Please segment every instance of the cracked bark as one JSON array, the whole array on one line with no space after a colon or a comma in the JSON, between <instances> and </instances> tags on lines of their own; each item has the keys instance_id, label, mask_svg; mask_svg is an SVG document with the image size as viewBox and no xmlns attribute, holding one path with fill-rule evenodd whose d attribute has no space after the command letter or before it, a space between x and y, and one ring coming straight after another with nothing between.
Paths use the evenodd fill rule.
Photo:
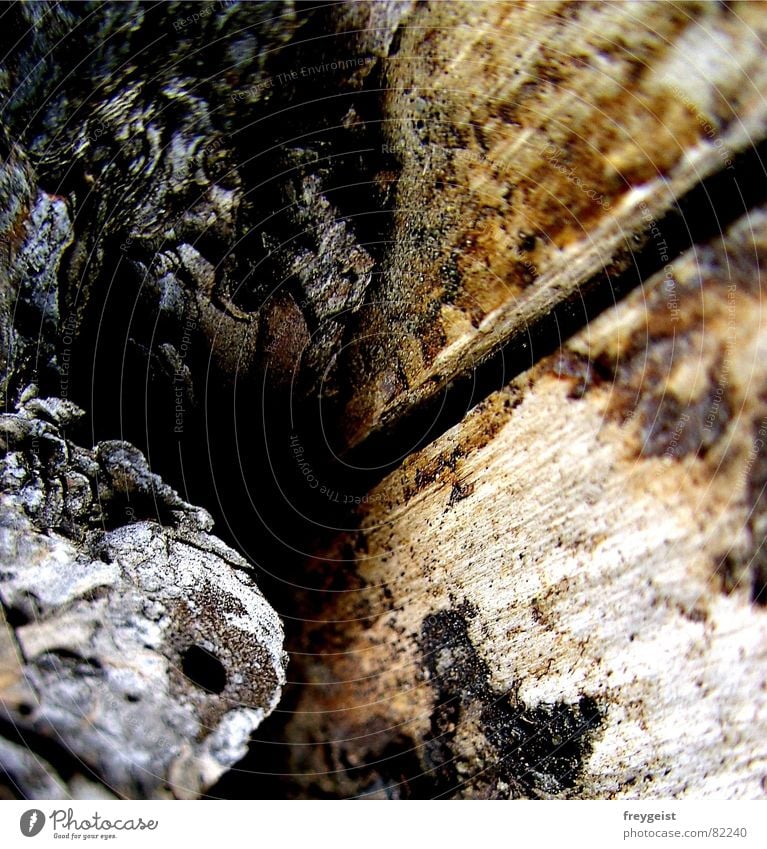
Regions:
<instances>
[{"instance_id":1,"label":"cracked bark","mask_svg":"<svg viewBox=\"0 0 767 849\"><path fill-rule=\"evenodd\" d=\"M303 775L282 789L296 795L470 796L759 795L764 773L763 451L758 277L764 240L765 20L763 4L378 3L13 4L3 30L0 294L4 607L2 764L23 795L199 795L242 755L248 735L275 706L284 678L281 625L252 577L287 620L296 679L286 703L306 713L271 724L288 754L275 768ZM651 654L660 639L684 660L681 677ZM669 736L682 710L695 712L696 736ZM137 733L135 715L148 702L159 719ZM737 689L756 695L725 710L726 696ZM258 770L265 751L256 747L246 763ZM142 659L132 672L117 661L126 655Z\"/></svg>"}]
</instances>

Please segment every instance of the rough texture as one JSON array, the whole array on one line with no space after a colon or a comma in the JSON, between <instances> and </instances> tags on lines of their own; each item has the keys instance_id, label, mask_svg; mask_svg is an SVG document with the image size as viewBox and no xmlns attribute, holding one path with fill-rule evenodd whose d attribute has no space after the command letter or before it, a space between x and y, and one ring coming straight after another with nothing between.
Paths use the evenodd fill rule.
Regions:
<instances>
[{"instance_id":1,"label":"rough texture","mask_svg":"<svg viewBox=\"0 0 767 849\"><path fill-rule=\"evenodd\" d=\"M64 382L68 364L64 364L60 372L57 360L57 337L60 327L59 293L57 275L65 252L72 240L72 225L68 206L62 198L48 194L37 187L35 172L23 150L15 146L3 152L0 164L0 299L0 388L6 408L9 398L15 400L30 381L50 381L61 373Z\"/></svg>"},{"instance_id":2,"label":"rough texture","mask_svg":"<svg viewBox=\"0 0 767 849\"><path fill-rule=\"evenodd\" d=\"M158 397L172 398L178 388L189 411L204 391L203 368L214 371L216 379L257 384L265 372L272 383L309 393L337 354L347 322L359 306L370 281L373 259L357 236L352 218L359 202L336 186L365 180L369 166L359 152L370 132L363 121L369 100L364 90L412 3L342 4L297 12L293 3L130 3L14 4L8 12L6 71L0 78L8 134L32 157L41 185L66 199L74 224L73 242L60 273L60 310L74 342L73 359L81 372L93 365L94 352L108 358L113 344L132 370L148 371ZM97 386L109 378L96 372Z\"/></svg>"},{"instance_id":3,"label":"rough texture","mask_svg":"<svg viewBox=\"0 0 767 849\"><path fill-rule=\"evenodd\" d=\"M733 166L738 154L761 142L766 131L764 46L767 18L763 4L674 3L660 9L656 3L422 3L401 30L396 50L385 65L384 148L396 161L391 173L391 231L375 282L357 319L338 381L349 380L347 396L336 420L341 448L360 443L377 430L391 429L415 408L438 398L450 382L465 375L510 341L522 348L535 324L572 296L576 310L581 295L596 284L606 288L621 271L642 280L632 255L649 243L657 269L675 255L670 236L665 252L655 250L653 229L698 182L716 171L736 196L744 191ZM717 200L703 194L684 225L685 232Z\"/></svg>"},{"instance_id":4,"label":"rough texture","mask_svg":"<svg viewBox=\"0 0 767 849\"><path fill-rule=\"evenodd\" d=\"M5 10L0 38L0 456L1 537L0 754L8 793L38 797L198 795L241 755L249 734L275 705L284 677L281 628L243 560L211 534L210 508L226 538L261 568L266 595L287 616L298 679L264 748L251 750L257 771L298 774L265 794L477 797L757 795L764 790L764 554L767 415L759 277L765 258L765 15L762 3L339 2L277 3L14 3ZM482 374L501 352L520 376L493 394ZM482 405L467 415L457 388L476 378ZM401 466L369 493L369 480L395 459ZM316 545L326 526L348 528L327 548ZM560 343L604 307L615 307L556 351ZM343 460L366 454L374 471L345 468ZM616 308L616 300L666 266L667 270ZM433 444L408 457L419 440L440 434ZM364 502L351 519L336 506ZM236 793L251 795L245 769ZM711 237L733 223L725 244Z\"/></svg>"},{"instance_id":5,"label":"rough texture","mask_svg":"<svg viewBox=\"0 0 767 849\"><path fill-rule=\"evenodd\" d=\"M80 446L88 434L85 413L72 399L87 403L93 432L93 404L109 396L105 385L83 383L91 330L119 344L94 292L117 273L131 246L121 239L148 238L173 227L180 253L197 282L208 274L196 251L185 248L187 231L200 234L206 225L226 230L234 198L204 173L220 146L202 102L186 91L187 77L170 54L157 53L146 79L127 60L140 54L159 17L144 4L29 4L9 7L2 37L16 48L5 55L0 84L5 100L0 155L0 381L5 409L0 418L0 479L2 483L0 599L4 613L0 680L2 767L8 791L28 797L199 795L243 755L251 732L275 707L285 678L281 623L255 585L252 567L212 534L210 514L187 503L149 468L142 452L124 440L102 440L91 450ZM162 284L154 287L175 331L189 334L184 295L170 272L179 268L160 251L154 256ZM189 335L168 346L160 333L157 356L168 357L165 389L191 377L184 360ZM177 33L176 45L194 63L181 16L201 7L172 3L161 30ZM265 43L291 31L277 19L264 23ZM195 185L201 194L198 204L178 195ZM203 16L214 30L227 16ZM108 385L115 385L115 360L109 361ZM197 31L200 46L212 35ZM167 126L155 117L166 108ZM141 251L130 267L141 268Z\"/></svg>"},{"instance_id":6,"label":"rough texture","mask_svg":"<svg viewBox=\"0 0 767 849\"><path fill-rule=\"evenodd\" d=\"M285 737L294 744L288 766L304 793L396 797L764 797L767 771L767 606L763 564L764 484L767 378L759 270L767 259L767 210L758 210L737 223L724 240L698 246L502 391L491 396L454 428L413 456L372 491L359 512L359 531L344 535L314 564L304 607L313 611L300 640L293 676L304 684Z\"/></svg>"},{"instance_id":7,"label":"rough texture","mask_svg":"<svg viewBox=\"0 0 767 849\"><path fill-rule=\"evenodd\" d=\"M281 622L261 595L244 560L209 533L212 522L206 511L190 506L150 471L138 450L123 442L100 443L93 451L83 450L62 437L58 424L78 412L70 402L30 397L16 415L4 415L0 421L5 451L0 467L4 493L0 513L0 601L5 612L0 693L3 729L30 749L52 750L57 772L46 780L21 756L3 760L3 768L13 784L29 797L47 798L51 787L82 773L121 797L198 796L244 754L250 733L276 706L285 677Z\"/></svg>"}]
</instances>

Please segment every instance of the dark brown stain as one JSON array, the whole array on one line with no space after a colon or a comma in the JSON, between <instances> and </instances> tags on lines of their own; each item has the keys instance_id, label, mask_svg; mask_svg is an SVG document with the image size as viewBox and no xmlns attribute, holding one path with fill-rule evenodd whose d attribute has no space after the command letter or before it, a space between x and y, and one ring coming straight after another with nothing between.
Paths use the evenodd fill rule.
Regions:
<instances>
[{"instance_id":1,"label":"dark brown stain","mask_svg":"<svg viewBox=\"0 0 767 849\"><path fill-rule=\"evenodd\" d=\"M726 431L730 422L731 406L727 389L710 383L707 389L698 399L687 403L680 401L673 393L654 394L644 401L641 406L642 436L641 457L666 456L677 459L689 455L704 456Z\"/></svg>"},{"instance_id":2,"label":"dark brown stain","mask_svg":"<svg viewBox=\"0 0 767 849\"><path fill-rule=\"evenodd\" d=\"M459 795L466 784L473 796L493 798L503 795L519 797L565 796L576 787L585 760L591 752L595 733L602 723L602 714L595 699L584 695L575 703L558 702L529 708L520 701L516 684L507 692L496 691L490 684L490 670L473 645L468 632L468 621L476 614L468 602L456 607L431 614L423 620L419 642L423 659L436 700L421 758L434 796L447 797ZM487 743L484 762L472 763L472 775L465 779L457 773L456 766L462 755L454 748L461 724L478 718Z\"/></svg>"},{"instance_id":3,"label":"dark brown stain","mask_svg":"<svg viewBox=\"0 0 767 849\"><path fill-rule=\"evenodd\" d=\"M767 418L767 407L762 407L761 414L752 425L752 444L746 488L746 503L748 510L747 526L749 542L743 551L730 551L722 557L718 567L722 590L728 593L744 585L748 586L752 602L763 607L767 606L767 529L767 432L764 423Z\"/></svg>"}]
</instances>

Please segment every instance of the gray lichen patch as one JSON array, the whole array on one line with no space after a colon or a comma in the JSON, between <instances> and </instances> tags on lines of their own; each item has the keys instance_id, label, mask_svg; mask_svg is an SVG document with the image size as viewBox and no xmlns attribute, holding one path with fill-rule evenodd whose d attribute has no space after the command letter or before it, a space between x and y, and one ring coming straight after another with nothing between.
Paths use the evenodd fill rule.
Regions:
<instances>
[{"instance_id":1,"label":"gray lichen patch","mask_svg":"<svg viewBox=\"0 0 767 849\"><path fill-rule=\"evenodd\" d=\"M250 734L276 706L285 678L282 623L260 592L244 559L208 533L212 523L207 513L186 503L149 469L142 454L126 443L112 441L87 452L65 439L57 424L34 415L45 412L50 420L73 412L56 399L37 399L32 392L32 400L1 420L5 452L0 468L5 490L0 513L0 598L18 653L4 652L0 689L4 719L33 742L54 740L112 793L124 796L199 796L245 753ZM21 756L5 764L13 779L30 797L48 786Z\"/></svg>"},{"instance_id":2,"label":"gray lichen patch","mask_svg":"<svg viewBox=\"0 0 767 849\"><path fill-rule=\"evenodd\" d=\"M244 754L249 734L276 705L285 678L281 623L245 571L236 570L208 545L203 532L190 542L152 522L139 522L90 537L79 551L61 534L36 532L17 498L3 498L2 557L4 563L0 595L4 607L25 623L14 630L24 662L15 675L28 681L36 696L36 704L23 710L6 707L16 725L43 734L55 734L93 770L111 790L121 795L163 796L169 791L181 797L198 795ZM196 647L204 647L219 669L225 685L213 693L184 658Z\"/></svg>"}]
</instances>

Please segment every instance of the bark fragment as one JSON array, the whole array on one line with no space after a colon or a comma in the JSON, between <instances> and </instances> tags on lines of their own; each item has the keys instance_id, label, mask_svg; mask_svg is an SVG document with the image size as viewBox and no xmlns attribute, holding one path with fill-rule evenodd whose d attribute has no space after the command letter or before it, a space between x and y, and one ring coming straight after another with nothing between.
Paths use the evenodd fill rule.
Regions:
<instances>
[{"instance_id":1,"label":"bark fragment","mask_svg":"<svg viewBox=\"0 0 767 849\"><path fill-rule=\"evenodd\" d=\"M102 443L88 452L64 438L59 427L63 407L70 416L78 411L62 400L31 398L18 413L1 417L6 451L0 465L3 488L0 537L0 601L5 612L2 680L2 723L10 735L33 751L42 745L61 750L55 772L46 782L21 754L3 763L10 780L27 796L45 798L52 787L66 786L81 773L117 795L132 797L197 797L245 753L250 734L275 707L285 680L282 624L259 592L246 561L209 533L213 522L207 512L188 504L149 470L141 453L125 442ZM42 411L59 411L53 422L36 417Z\"/></svg>"}]
</instances>

